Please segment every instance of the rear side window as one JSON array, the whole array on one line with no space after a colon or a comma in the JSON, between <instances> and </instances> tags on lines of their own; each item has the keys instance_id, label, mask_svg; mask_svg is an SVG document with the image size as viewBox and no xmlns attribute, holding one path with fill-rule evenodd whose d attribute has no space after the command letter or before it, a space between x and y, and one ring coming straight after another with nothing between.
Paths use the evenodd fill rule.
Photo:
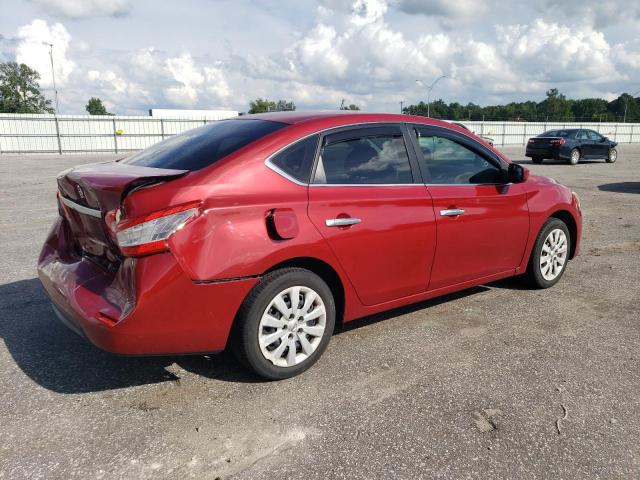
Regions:
<instances>
[{"instance_id":1,"label":"rear side window","mask_svg":"<svg viewBox=\"0 0 640 480\"><path fill-rule=\"evenodd\" d=\"M398 134L365 135L327 143L322 149L313 183L320 184L412 184L413 180L409 159L402 135L398 128Z\"/></svg>"},{"instance_id":2,"label":"rear side window","mask_svg":"<svg viewBox=\"0 0 640 480\"><path fill-rule=\"evenodd\" d=\"M290 176L303 183L308 184L315 155L319 135L313 135L313 136L297 142L281 151L270 159L271 163Z\"/></svg>"},{"instance_id":3,"label":"rear side window","mask_svg":"<svg viewBox=\"0 0 640 480\"><path fill-rule=\"evenodd\" d=\"M150 147L127 159L123 163L140 166L160 168L187 170L191 171L200 169L210 165L249 144L288 125L274 121L248 120L230 120L218 121L174 136Z\"/></svg>"}]
</instances>

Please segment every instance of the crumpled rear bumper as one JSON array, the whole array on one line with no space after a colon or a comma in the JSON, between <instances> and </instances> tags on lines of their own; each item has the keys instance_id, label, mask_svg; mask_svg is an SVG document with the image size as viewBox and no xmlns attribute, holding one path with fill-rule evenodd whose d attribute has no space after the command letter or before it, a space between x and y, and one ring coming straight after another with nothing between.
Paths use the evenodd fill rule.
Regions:
<instances>
[{"instance_id":1,"label":"crumpled rear bumper","mask_svg":"<svg viewBox=\"0 0 640 480\"><path fill-rule=\"evenodd\" d=\"M170 252L137 259L125 259L116 273L108 272L88 258L73 253L68 244L68 237L63 220L58 218L42 250L38 265L39 277L59 316L65 324L100 348L113 353L134 355L199 353L222 351L225 347L234 317L246 295L259 279L253 278L207 283L193 283L181 268Z\"/></svg>"}]
</instances>

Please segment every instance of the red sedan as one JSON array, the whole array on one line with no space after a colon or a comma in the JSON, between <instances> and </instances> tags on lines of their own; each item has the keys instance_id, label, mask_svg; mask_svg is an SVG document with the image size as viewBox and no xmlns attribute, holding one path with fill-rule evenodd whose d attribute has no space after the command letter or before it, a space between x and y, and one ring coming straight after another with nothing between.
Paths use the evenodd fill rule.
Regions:
<instances>
[{"instance_id":1,"label":"red sedan","mask_svg":"<svg viewBox=\"0 0 640 480\"><path fill-rule=\"evenodd\" d=\"M243 363L265 378L279 379L297 375L315 363L328 344L336 322L342 322L511 276L523 275L534 288L554 286L579 248L582 224L579 200L575 193L551 179L533 175L467 131L455 125L421 117L387 114L287 112L247 116L213 123L173 137L123 160L73 168L58 176L58 216L39 257L39 275L61 321L99 347L118 354L172 354L218 352L230 346Z\"/></svg>"}]
</instances>

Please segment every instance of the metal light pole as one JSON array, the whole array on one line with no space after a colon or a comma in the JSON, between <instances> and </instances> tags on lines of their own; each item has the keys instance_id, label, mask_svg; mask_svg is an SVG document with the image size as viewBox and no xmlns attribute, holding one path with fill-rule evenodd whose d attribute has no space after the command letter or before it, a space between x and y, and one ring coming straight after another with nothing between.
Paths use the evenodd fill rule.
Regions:
<instances>
[{"instance_id":1,"label":"metal light pole","mask_svg":"<svg viewBox=\"0 0 640 480\"><path fill-rule=\"evenodd\" d=\"M50 48L50 53L49 51L50 56L52 75L53 87L54 91L55 103L55 111L57 115L59 113L58 94L55 81L54 61L53 58L53 44L51 43L43 42L44 44L49 46Z\"/></svg>"},{"instance_id":2,"label":"metal light pole","mask_svg":"<svg viewBox=\"0 0 640 480\"><path fill-rule=\"evenodd\" d=\"M427 117L430 117L430 100L431 92L435 86L441 79L446 78L450 78L446 75L441 75L441 76L437 78L428 86L427 87ZM416 80L416 83L421 84L423 84L423 82L419 80Z\"/></svg>"},{"instance_id":3,"label":"metal light pole","mask_svg":"<svg viewBox=\"0 0 640 480\"><path fill-rule=\"evenodd\" d=\"M626 119L628 103L629 100L628 97L625 100L625 107L624 112L623 123L626 123ZM639 90L630 95L633 99L639 92L640 94L640 90Z\"/></svg>"}]
</instances>

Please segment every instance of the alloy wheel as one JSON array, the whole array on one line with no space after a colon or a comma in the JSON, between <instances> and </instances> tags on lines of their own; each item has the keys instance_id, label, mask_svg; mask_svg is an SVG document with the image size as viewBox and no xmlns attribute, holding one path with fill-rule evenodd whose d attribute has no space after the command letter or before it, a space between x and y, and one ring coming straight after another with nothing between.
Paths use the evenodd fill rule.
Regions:
<instances>
[{"instance_id":1,"label":"alloy wheel","mask_svg":"<svg viewBox=\"0 0 640 480\"><path fill-rule=\"evenodd\" d=\"M574 149L571 153L571 162L572 164L576 164L579 162L580 156L580 152L576 149Z\"/></svg>"},{"instance_id":2,"label":"alloy wheel","mask_svg":"<svg viewBox=\"0 0 640 480\"><path fill-rule=\"evenodd\" d=\"M311 356L320 344L325 331L327 315L324 303L320 295L312 289L304 286L293 286L282 291L273 298L265 310L260 321L258 331L258 338L261 354L274 365L280 367L291 367L299 364Z\"/></svg>"},{"instance_id":3,"label":"alloy wheel","mask_svg":"<svg viewBox=\"0 0 640 480\"><path fill-rule=\"evenodd\" d=\"M560 275L566 263L568 252L568 242L566 234L563 230L556 228L549 233L544 242L540 255L539 265L541 274L545 280L552 281Z\"/></svg>"}]
</instances>

